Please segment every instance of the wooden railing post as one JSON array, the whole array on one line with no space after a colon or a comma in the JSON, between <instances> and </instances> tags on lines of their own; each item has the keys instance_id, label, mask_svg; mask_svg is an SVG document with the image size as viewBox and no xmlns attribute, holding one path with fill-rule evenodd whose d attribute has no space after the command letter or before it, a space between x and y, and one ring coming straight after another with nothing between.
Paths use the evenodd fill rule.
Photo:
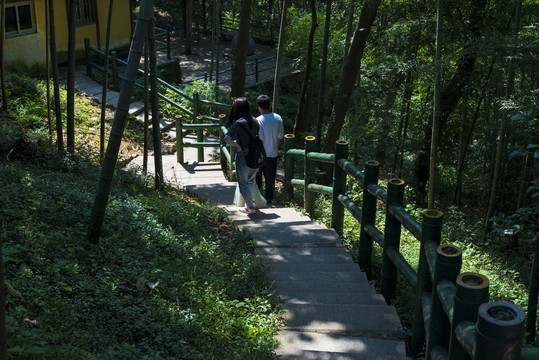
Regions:
<instances>
[{"instance_id":1,"label":"wooden railing post","mask_svg":"<svg viewBox=\"0 0 539 360\"><path fill-rule=\"evenodd\" d=\"M390 208L392 206L402 206L404 193L404 181L400 179L390 179L388 183L384 238L382 270L381 285L381 292L387 302L394 298L395 294L398 271L397 269L390 259L387 254L390 248L393 247L398 250L400 246L401 224L392 214Z\"/></svg>"},{"instance_id":2,"label":"wooden railing post","mask_svg":"<svg viewBox=\"0 0 539 360\"><path fill-rule=\"evenodd\" d=\"M202 118L199 114L199 96L198 92L194 92L193 95L193 123L198 123L198 124L202 123ZM201 146L197 150L197 161L200 163L204 161L204 150ZM203 142L203 131L202 129L198 129L196 130L197 138L197 142Z\"/></svg>"},{"instance_id":3,"label":"wooden railing post","mask_svg":"<svg viewBox=\"0 0 539 360\"><path fill-rule=\"evenodd\" d=\"M182 121L182 117L183 116L179 115L175 117L176 127L176 144L177 162L181 164L182 163L184 163L184 153L183 140Z\"/></svg>"},{"instance_id":4,"label":"wooden railing post","mask_svg":"<svg viewBox=\"0 0 539 360\"><path fill-rule=\"evenodd\" d=\"M315 151L316 146L315 141L316 138L313 136L307 136L305 139L305 148L304 177L305 181L304 186L304 207L307 213L312 217L314 216L315 202L315 193L308 190L308 185L315 182L316 162L313 160L308 159L308 153Z\"/></svg>"},{"instance_id":5,"label":"wooden railing post","mask_svg":"<svg viewBox=\"0 0 539 360\"><path fill-rule=\"evenodd\" d=\"M416 294L413 329L411 343L412 354L417 356L423 351L423 347L425 343L425 327L423 314L423 294L430 292L432 289L432 284L429 267L427 261L425 245L426 241L433 241L438 245L440 244L442 225L442 212L431 209L423 212L422 227L422 234L418 267L418 286Z\"/></svg>"},{"instance_id":6,"label":"wooden railing post","mask_svg":"<svg viewBox=\"0 0 539 360\"><path fill-rule=\"evenodd\" d=\"M112 75L113 86L114 90L119 91L120 89L120 78L118 70L117 53L116 51L111 51L110 54L111 57ZM109 69L105 69L106 72Z\"/></svg>"},{"instance_id":7,"label":"wooden railing post","mask_svg":"<svg viewBox=\"0 0 539 360\"><path fill-rule=\"evenodd\" d=\"M84 40L85 50L86 72L86 73L88 77L92 77L92 64L91 57L90 42L89 38L85 38Z\"/></svg>"},{"instance_id":8,"label":"wooden railing post","mask_svg":"<svg viewBox=\"0 0 539 360\"><path fill-rule=\"evenodd\" d=\"M358 260L360 269L370 275L372 264L372 259L373 239L364 228L375 224L376 214L376 197L368 192L368 187L369 185L378 183L379 169L379 163L373 160L369 160L365 164L363 191L363 198L361 222L360 237Z\"/></svg>"},{"instance_id":9,"label":"wooden railing post","mask_svg":"<svg viewBox=\"0 0 539 360\"><path fill-rule=\"evenodd\" d=\"M284 147L285 151L284 158L284 175L283 188L284 196L286 200L293 200L293 187L291 181L294 176L294 157L286 153L289 149L293 148L295 137L293 134L284 134Z\"/></svg>"},{"instance_id":10,"label":"wooden railing post","mask_svg":"<svg viewBox=\"0 0 539 360\"><path fill-rule=\"evenodd\" d=\"M497 301L483 304L479 307L476 328L476 338L475 351L473 360L492 360L519 359L521 354L522 342L524 336L525 324L525 311L520 307L513 303L504 301Z\"/></svg>"},{"instance_id":11,"label":"wooden railing post","mask_svg":"<svg viewBox=\"0 0 539 360\"><path fill-rule=\"evenodd\" d=\"M336 142L336 146L334 162L333 181L332 215L331 216L331 226L338 234L342 234L344 217L344 207L339 200L339 195L344 194L346 190L346 173L338 164L339 159L346 159L348 155L348 142L340 140Z\"/></svg>"},{"instance_id":12,"label":"wooden railing post","mask_svg":"<svg viewBox=\"0 0 539 360\"><path fill-rule=\"evenodd\" d=\"M471 359L456 337L455 333L455 329L459 323L465 321L476 322L478 310L481 304L489 301L489 280L484 276L479 274L466 272L458 275L456 282L456 289L454 301L454 305L451 334L449 348L448 360L469 360Z\"/></svg>"},{"instance_id":13,"label":"wooden railing post","mask_svg":"<svg viewBox=\"0 0 539 360\"><path fill-rule=\"evenodd\" d=\"M431 297L431 303L429 324L429 328L427 336L426 354L426 360L432 359L431 350L437 346L448 347L451 330L451 325L438 294L437 287L442 280L446 280L455 283L460 271L462 260L462 250L452 245L445 245L439 245L436 250L436 260Z\"/></svg>"}]
</instances>

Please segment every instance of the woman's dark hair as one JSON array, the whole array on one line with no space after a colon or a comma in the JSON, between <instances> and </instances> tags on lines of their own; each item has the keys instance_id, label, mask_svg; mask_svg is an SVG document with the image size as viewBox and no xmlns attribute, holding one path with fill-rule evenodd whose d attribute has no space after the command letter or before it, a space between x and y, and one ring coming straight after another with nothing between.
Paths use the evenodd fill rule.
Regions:
<instances>
[{"instance_id":1,"label":"woman's dark hair","mask_svg":"<svg viewBox=\"0 0 539 360\"><path fill-rule=\"evenodd\" d=\"M244 97L240 97L235 99L232 105L232 108L228 119L225 125L226 128L228 128L237 120L242 118L247 120L249 126L252 126L253 120L248 99Z\"/></svg>"}]
</instances>

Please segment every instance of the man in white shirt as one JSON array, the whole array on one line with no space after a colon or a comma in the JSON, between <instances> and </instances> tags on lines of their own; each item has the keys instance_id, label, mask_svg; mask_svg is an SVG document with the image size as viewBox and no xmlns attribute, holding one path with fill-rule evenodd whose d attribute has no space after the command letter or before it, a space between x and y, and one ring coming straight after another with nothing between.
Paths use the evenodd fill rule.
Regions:
<instances>
[{"instance_id":1,"label":"man in white shirt","mask_svg":"<svg viewBox=\"0 0 539 360\"><path fill-rule=\"evenodd\" d=\"M275 186L275 179L277 167L278 152L284 138L284 133L283 120L278 114L271 112L271 101L268 95L260 95L257 99L258 110L261 114L257 119L260 125L259 136L263 142L267 157L266 164L258 170L256 177L256 181L259 188L262 189L262 176L264 176L265 184L265 197L268 204L272 204Z\"/></svg>"}]
</instances>

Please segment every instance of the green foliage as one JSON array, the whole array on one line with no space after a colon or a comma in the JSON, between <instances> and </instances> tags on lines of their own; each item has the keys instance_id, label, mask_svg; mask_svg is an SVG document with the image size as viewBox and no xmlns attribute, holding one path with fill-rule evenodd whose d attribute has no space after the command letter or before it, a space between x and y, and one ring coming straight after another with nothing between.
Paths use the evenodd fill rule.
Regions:
<instances>
[{"instance_id":1,"label":"green foliage","mask_svg":"<svg viewBox=\"0 0 539 360\"><path fill-rule=\"evenodd\" d=\"M78 155L61 156L40 147L10 120L4 118L0 131L3 156L0 164L1 204L11 204L0 208L1 232L7 287L6 306L9 355L14 359L63 359L86 358L113 359L241 359L273 359L277 344L273 337L281 321L277 303L261 262L254 254L252 239L234 229L223 211L173 189L155 193L152 180L117 170L101 238L99 244L88 244L86 239L90 210L94 200L99 168Z\"/></svg>"}]
</instances>

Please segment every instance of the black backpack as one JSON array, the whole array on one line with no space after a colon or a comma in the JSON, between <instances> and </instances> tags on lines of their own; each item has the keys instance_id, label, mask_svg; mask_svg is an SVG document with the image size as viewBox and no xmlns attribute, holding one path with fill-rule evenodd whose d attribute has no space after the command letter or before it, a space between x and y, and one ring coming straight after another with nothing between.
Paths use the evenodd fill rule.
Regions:
<instances>
[{"instance_id":1,"label":"black backpack","mask_svg":"<svg viewBox=\"0 0 539 360\"><path fill-rule=\"evenodd\" d=\"M246 165L250 168L257 169L265 165L267 156L265 150L262 140L259 138L258 133L253 136L250 136L250 141L248 147L248 152L246 156L245 155L246 161ZM244 124L238 123L249 135L251 135L249 131L242 125Z\"/></svg>"}]
</instances>

